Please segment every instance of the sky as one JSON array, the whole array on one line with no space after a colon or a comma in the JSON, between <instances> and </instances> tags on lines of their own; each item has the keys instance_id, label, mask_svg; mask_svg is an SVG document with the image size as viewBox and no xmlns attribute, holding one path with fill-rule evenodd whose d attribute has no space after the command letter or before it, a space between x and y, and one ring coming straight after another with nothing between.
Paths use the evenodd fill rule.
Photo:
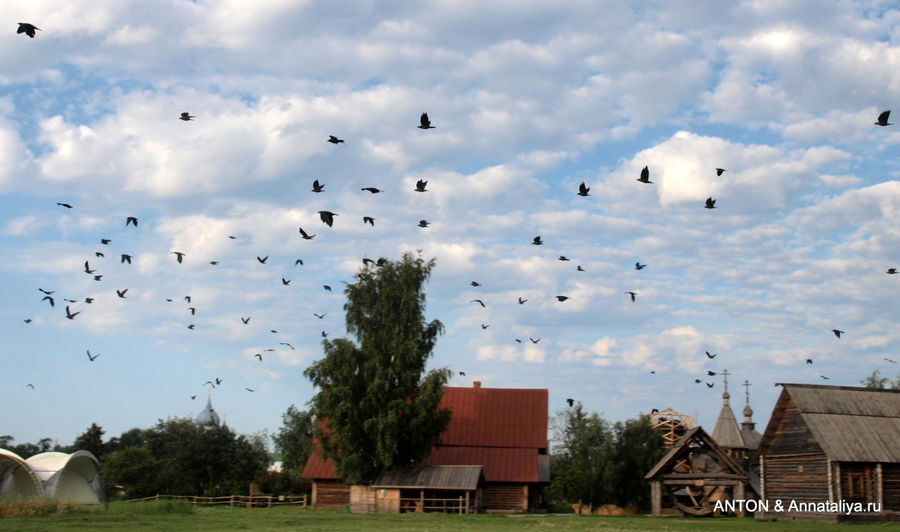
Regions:
<instances>
[{"instance_id":1,"label":"sky","mask_svg":"<svg viewBox=\"0 0 900 532\"><path fill-rule=\"evenodd\" d=\"M875 370L894 379L900 359L900 277L885 272L900 265L900 126L877 127L876 116L900 102L900 10L890 1L518 1L351 2L199 0L12 0L0 3L0 48L0 336L2 433L24 444L47 436L66 446L94 422L110 437L171 417L196 416L205 405L209 380L222 379L211 395L214 408L237 433L276 433L290 404L303 409L315 391L302 371L323 355L321 339L345 336L343 289L368 257L398 259L407 251L437 261L426 289L426 318L445 324L429 366L457 371L449 385L548 389L550 416L565 408L568 397L613 422L672 406L711 431L721 406L724 368L738 419L747 379L757 428L762 433L783 382L857 386ZM18 21L38 26L35 39L16 32ZM332 228L322 223L319 210L337 213ZM426 111L435 129L416 128ZM651 185L636 181L646 165ZM414 192L419 179L428 181L426 193ZM582 181L591 195L576 195Z\"/></svg>"}]
</instances>

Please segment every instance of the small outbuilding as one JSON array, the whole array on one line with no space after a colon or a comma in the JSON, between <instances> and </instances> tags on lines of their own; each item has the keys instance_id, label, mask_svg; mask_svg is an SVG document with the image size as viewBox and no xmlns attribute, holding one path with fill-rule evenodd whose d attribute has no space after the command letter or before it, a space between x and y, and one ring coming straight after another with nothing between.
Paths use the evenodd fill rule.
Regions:
<instances>
[{"instance_id":1,"label":"small outbuilding","mask_svg":"<svg viewBox=\"0 0 900 532\"><path fill-rule=\"evenodd\" d=\"M425 512L468 513L477 511L484 485L484 477L481 466L419 466L384 472L375 479L370 486L350 486L350 511L354 513L385 512L394 513Z\"/></svg>"},{"instance_id":2,"label":"small outbuilding","mask_svg":"<svg viewBox=\"0 0 900 532\"><path fill-rule=\"evenodd\" d=\"M25 460L9 450L0 449L0 499L14 498L46 497L77 503L100 503L106 500L104 484L99 462L92 453L82 450L71 454L59 452L48 452L37 454Z\"/></svg>"}]
</instances>

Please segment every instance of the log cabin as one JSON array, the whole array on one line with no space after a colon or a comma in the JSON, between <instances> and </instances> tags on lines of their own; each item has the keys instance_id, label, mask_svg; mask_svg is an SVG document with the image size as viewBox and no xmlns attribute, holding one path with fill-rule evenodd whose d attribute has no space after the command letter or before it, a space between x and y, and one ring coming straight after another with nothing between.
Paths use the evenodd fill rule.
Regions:
<instances>
[{"instance_id":1,"label":"log cabin","mask_svg":"<svg viewBox=\"0 0 900 532\"><path fill-rule=\"evenodd\" d=\"M452 412L450 423L423 466L480 466L483 478L477 489L478 511L495 512L524 512L542 508L541 488L549 483L549 463L547 430L548 418L548 389L520 389L482 388L480 382L475 381L472 387L447 387L439 408L450 408ZM312 504L314 508L340 509L351 505L351 487L341 481L335 473L333 459L323 460L318 452L314 450L300 476L313 479ZM437 492L442 486L417 485L416 489Z\"/></svg>"},{"instance_id":2,"label":"log cabin","mask_svg":"<svg viewBox=\"0 0 900 532\"><path fill-rule=\"evenodd\" d=\"M782 389L760 443L757 455L760 471L761 497L769 506L769 511L757 512L757 519L787 519L816 517L828 520L843 520L845 512L804 512L775 511L774 504L779 500L786 510L790 503L862 503L867 509L858 517L870 519L900 519L900 390L802 384L778 384Z\"/></svg>"}]
</instances>

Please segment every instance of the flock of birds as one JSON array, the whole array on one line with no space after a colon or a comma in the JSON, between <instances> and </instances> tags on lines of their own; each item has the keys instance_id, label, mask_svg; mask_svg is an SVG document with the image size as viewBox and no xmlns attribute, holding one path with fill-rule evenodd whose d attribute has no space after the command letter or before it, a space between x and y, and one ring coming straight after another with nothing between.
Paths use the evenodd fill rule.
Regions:
<instances>
[{"instance_id":1,"label":"flock of birds","mask_svg":"<svg viewBox=\"0 0 900 532\"><path fill-rule=\"evenodd\" d=\"M99 272L98 263L106 260L106 252L98 250L93 257L84 261L84 273L91 276L95 282L104 282L104 274ZM72 308L78 303L93 304L96 295L77 299L63 298L65 305L65 319L75 320L84 310ZM339 213L320 209L317 213L323 225L332 228ZM40 29L31 23L19 23L17 33L33 38ZM653 185L649 166L644 166L636 180L644 185ZM56 306L55 291L39 288L42 298L52 307ZM435 129L427 113L422 113L417 128L424 130ZM364 256L362 260L364 267L379 267L388 259L382 258L374 260ZM197 314L198 307L192 305L192 295L182 297L188 306L184 309L192 317ZM875 125L889 126L890 110L884 110L877 118ZM131 264L136 255L119 250L119 264ZM590 197L590 186L581 181L575 194L581 197ZM317 179L312 182L311 192L317 194L325 192L326 185ZM428 180L418 179L413 192L427 193ZM182 264L188 255L183 250L172 250L176 264ZM138 229L139 221L136 216L127 216L123 226ZM345 144L346 140L330 134L325 141L335 146ZM222 385L223 379L216 377L204 382L201 386L217 387ZM114 288L117 299L127 299L129 288ZM299 227L298 232L303 240L313 240L316 236ZM710 196L705 200L704 209L716 209L716 199ZM177 119L186 122L192 121L197 117L183 111ZM372 185L360 189L373 195L380 194L382 190ZM635 290L623 290L632 303L636 303L638 294ZM263 362L263 352L277 350L273 346L253 355L259 364ZM535 246L544 245L543 235L535 235L530 242ZM372 216L362 216L362 223L374 227L376 219ZM705 383L708 388L713 388L716 384L700 378L693 378L695 384ZM554 297L560 304L572 298L570 295L559 294ZM634 265L634 271L645 270L648 265L637 260ZM468 301L486 309L487 305L480 297ZM94 362L101 356L86 350L89 362ZM255 256L259 265L266 265L269 256ZM431 224L426 218L418 221L418 227L425 229ZM109 246L113 240L102 236L99 241L102 246ZM73 204L59 201L57 205L65 209L74 209ZM251 316L241 316L240 320L243 326L249 326ZM837 339L841 338L845 331L836 328L831 331ZM282 275L280 283L284 286L290 286L291 280ZM708 360L714 360L719 354L704 351ZM723 168L715 168L716 177L721 177L727 170ZM712 369L707 369L705 377L713 377L718 373ZM280 346L295 350L294 346L287 342L279 342ZM528 340L533 344L538 344L542 339L528 336ZM516 303L523 306L528 300L519 296ZM326 313L313 313L317 319L324 320ZM295 259L294 266L304 266L303 259ZM572 260L561 254L557 260L567 262ZM570 407L574 405L575 399L567 397L566 401ZM471 281L470 285L476 288L481 286L480 281ZM196 323L187 323L186 328L194 331ZM897 269L892 267L886 273L892 275L898 273ZM586 271L579 263L574 270L581 272ZM219 260L210 260L209 265L219 265ZM489 328L489 324L481 323L481 330ZM323 289L330 292L331 286L323 284ZM328 333L323 330L320 337L327 338ZM516 343L523 343L522 338L513 338ZM244 387L247 392L254 392L254 388ZM814 360L807 358L805 364L812 364ZM32 318L26 318L24 323L32 323ZM166 298L167 303L172 303L174 298ZM887 362L896 363L893 359L885 358ZM277 334L278 330L270 329L270 333ZM228 239L238 239L233 235L228 235ZM29 388L34 389L34 384L27 384ZM191 400L198 396L191 393ZM830 377L819 375L826 380ZM460 370L459 375L466 375Z\"/></svg>"}]
</instances>

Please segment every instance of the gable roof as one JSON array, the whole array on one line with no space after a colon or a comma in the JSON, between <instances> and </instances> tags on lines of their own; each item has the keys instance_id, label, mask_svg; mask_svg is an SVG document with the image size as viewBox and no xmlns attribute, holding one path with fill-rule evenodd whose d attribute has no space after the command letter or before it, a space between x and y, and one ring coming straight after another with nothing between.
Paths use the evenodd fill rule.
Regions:
<instances>
[{"instance_id":1,"label":"gable roof","mask_svg":"<svg viewBox=\"0 0 900 532\"><path fill-rule=\"evenodd\" d=\"M704 431L700 425L689 430L675 443L670 451L643 477L649 480L661 475L666 475L670 465L674 465L677 459L699 447L706 448L727 470L716 474L721 477L723 473L737 477L747 478L747 473L736 461L723 451L713 438ZM691 474L692 478L698 474Z\"/></svg>"},{"instance_id":2,"label":"gable roof","mask_svg":"<svg viewBox=\"0 0 900 532\"><path fill-rule=\"evenodd\" d=\"M485 480L489 482L549 482L547 454L540 454L548 448L547 430L548 418L548 389L507 389L472 387L447 387L439 408L450 408L452 412L450 423L424 465L453 465L482 466ZM310 456L301 474L302 478L337 479L332 459L323 461L316 449Z\"/></svg>"},{"instance_id":3,"label":"gable roof","mask_svg":"<svg viewBox=\"0 0 900 532\"><path fill-rule=\"evenodd\" d=\"M723 393L723 405L712 432L711 436L721 448L744 449L748 448L729 403L729 395L727 391Z\"/></svg>"},{"instance_id":4,"label":"gable roof","mask_svg":"<svg viewBox=\"0 0 900 532\"><path fill-rule=\"evenodd\" d=\"M372 483L373 487L446 489L463 490L475 490L484 480L481 466L455 465L427 465L393 470L384 472L377 477Z\"/></svg>"},{"instance_id":5,"label":"gable roof","mask_svg":"<svg viewBox=\"0 0 900 532\"><path fill-rule=\"evenodd\" d=\"M776 414L790 399L795 404L815 440L830 459L835 461L900 463L900 390L891 390L856 387L779 383L783 388L775 407ZM774 438L779 416L772 415L761 442L759 451L763 454Z\"/></svg>"}]
</instances>

